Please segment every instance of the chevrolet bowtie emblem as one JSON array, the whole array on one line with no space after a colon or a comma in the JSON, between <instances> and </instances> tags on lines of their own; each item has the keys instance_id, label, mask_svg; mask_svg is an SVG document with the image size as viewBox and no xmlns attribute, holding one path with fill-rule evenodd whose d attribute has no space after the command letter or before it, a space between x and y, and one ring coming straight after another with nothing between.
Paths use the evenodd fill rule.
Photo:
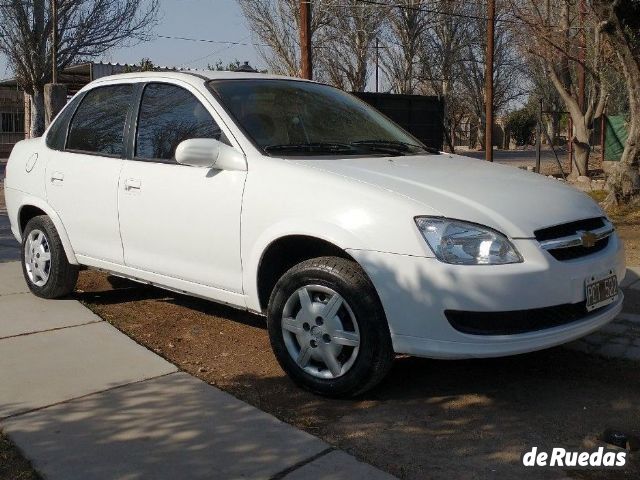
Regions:
<instances>
[{"instance_id":1,"label":"chevrolet bowtie emblem","mask_svg":"<svg viewBox=\"0 0 640 480\"><path fill-rule=\"evenodd\" d=\"M597 241L597 237L594 233L587 231L581 231L577 233L580 235L580 236L582 244L585 248L590 248L594 247Z\"/></svg>"}]
</instances>

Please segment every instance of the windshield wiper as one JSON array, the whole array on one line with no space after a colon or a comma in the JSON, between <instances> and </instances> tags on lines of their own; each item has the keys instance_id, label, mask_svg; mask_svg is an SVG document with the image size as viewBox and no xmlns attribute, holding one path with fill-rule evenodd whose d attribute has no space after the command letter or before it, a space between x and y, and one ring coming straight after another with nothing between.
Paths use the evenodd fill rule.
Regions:
<instances>
[{"instance_id":1,"label":"windshield wiper","mask_svg":"<svg viewBox=\"0 0 640 480\"><path fill-rule=\"evenodd\" d=\"M358 151L354 146L342 143L318 142L312 143L288 144L279 144L269 145L263 148L267 153L275 152L298 151L308 153L354 153Z\"/></svg>"},{"instance_id":2,"label":"windshield wiper","mask_svg":"<svg viewBox=\"0 0 640 480\"><path fill-rule=\"evenodd\" d=\"M379 140L374 139L370 140L364 140L353 142L350 145L358 146L362 146L380 151L390 151L404 153L410 152L412 148L416 148L428 153L437 154L441 153L437 149L421 145L398 141L388 140Z\"/></svg>"}]
</instances>

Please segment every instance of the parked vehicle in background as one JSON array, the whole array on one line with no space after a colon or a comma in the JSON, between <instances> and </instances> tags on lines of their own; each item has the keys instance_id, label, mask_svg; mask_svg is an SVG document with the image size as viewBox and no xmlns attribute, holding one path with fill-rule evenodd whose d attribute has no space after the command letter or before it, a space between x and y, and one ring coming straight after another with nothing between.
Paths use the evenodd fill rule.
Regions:
<instances>
[{"instance_id":1,"label":"parked vehicle in background","mask_svg":"<svg viewBox=\"0 0 640 480\"><path fill-rule=\"evenodd\" d=\"M80 266L100 268L131 279L266 315L272 347L281 365L295 382L319 394L352 397L372 387L386 375L395 353L447 359L502 356L533 351L564 343L592 332L613 319L621 309L622 295L616 286L625 273L622 246L609 220L593 200L562 183L520 170L429 150L381 114L349 94L323 84L260 74L155 72L118 75L92 82L71 100L42 138L22 141L15 146L8 163L5 193L13 234L22 242L24 275L33 294L53 299L73 292Z\"/></svg>"}]
</instances>

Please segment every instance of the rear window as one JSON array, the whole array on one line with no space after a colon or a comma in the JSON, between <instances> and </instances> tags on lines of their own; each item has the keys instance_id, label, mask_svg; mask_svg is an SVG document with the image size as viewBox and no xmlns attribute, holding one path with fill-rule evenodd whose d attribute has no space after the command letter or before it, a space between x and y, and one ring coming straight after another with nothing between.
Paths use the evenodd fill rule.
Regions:
<instances>
[{"instance_id":1,"label":"rear window","mask_svg":"<svg viewBox=\"0 0 640 480\"><path fill-rule=\"evenodd\" d=\"M110 156L121 156L124 150L124 129L129 107L134 103L134 85L126 85L114 85L96 88L86 93L71 122L67 139L66 149Z\"/></svg>"}]
</instances>

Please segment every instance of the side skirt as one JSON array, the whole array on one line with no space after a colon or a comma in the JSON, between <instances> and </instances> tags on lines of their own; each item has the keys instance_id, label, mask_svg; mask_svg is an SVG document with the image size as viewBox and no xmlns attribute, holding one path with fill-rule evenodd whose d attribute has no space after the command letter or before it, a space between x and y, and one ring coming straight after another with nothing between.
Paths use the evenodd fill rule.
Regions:
<instances>
[{"instance_id":1,"label":"side skirt","mask_svg":"<svg viewBox=\"0 0 640 480\"><path fill-rule=\"evenodd\" d=\"M151 272L148 272L133 268L81 255L76 255L79 263L86 266L100 270L119 277L128 279L136 282L153 286L177 293L212 301L233 307L241 310L250 311L247 306L246 298L243 294L175 278Z\"/></svg>"}]
</instances>

